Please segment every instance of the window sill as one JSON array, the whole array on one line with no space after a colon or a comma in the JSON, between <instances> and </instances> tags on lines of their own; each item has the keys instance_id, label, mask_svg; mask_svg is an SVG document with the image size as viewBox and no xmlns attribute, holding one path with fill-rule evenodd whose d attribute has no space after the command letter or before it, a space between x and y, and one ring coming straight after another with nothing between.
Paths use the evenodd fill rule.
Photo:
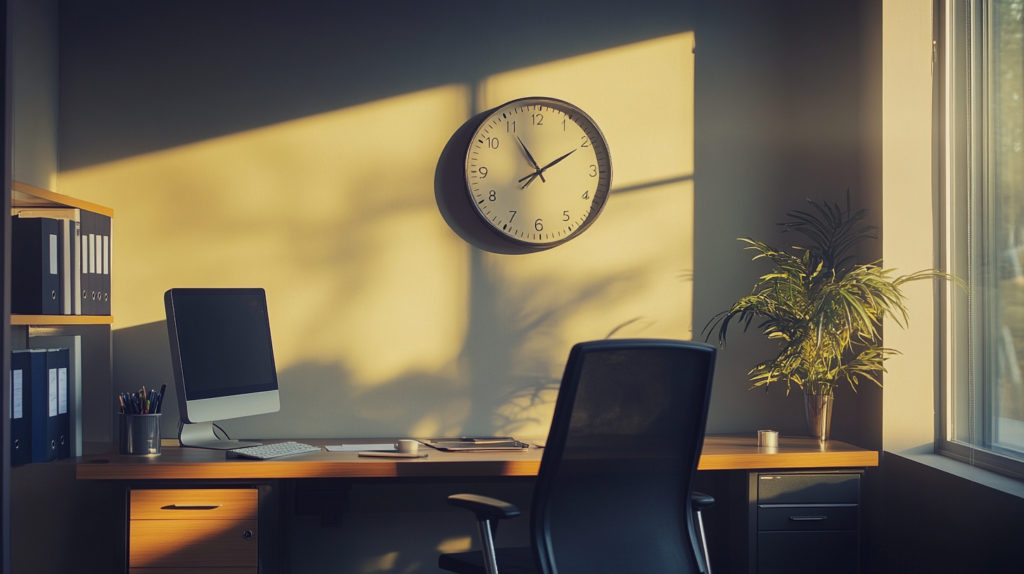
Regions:
<instances>
[{"instance_id":1,"label":"window sill","mask_svg":"<svg viewBox=\"0 0 1024 574\"><path fill-rule=\"evenodd\" d=\"M886 451L885 455L898 456L958 477L1002 492L1019 498L1024 499L1024 481L1018 480L970 465L940 454L917 454L905 452L899 453Z\"/></svg>"}]
</instances>

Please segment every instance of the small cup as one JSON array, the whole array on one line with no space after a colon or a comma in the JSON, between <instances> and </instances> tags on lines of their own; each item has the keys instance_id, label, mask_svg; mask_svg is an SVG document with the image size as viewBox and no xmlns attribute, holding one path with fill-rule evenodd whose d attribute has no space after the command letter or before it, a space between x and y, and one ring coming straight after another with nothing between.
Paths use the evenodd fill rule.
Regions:
<instances>
[{"instance_id":1,"label":"small cup","mask_svg":"<svg viewBox=\"0 0 1024 574\"><path fill-rule=\"evenodd\" d=\"M778 448L778 431L768 430L758 430L758 447Z\"/></svg>"},{"instance_id":2,"label":"small cup","mask_svg":"<svg viewBox=\"0 0 1024 574\"><path fill-rule=\"evenodd\" d=\"M394 444L394 448L400 453L407 454L417 454L419 442L415 440L405 439L401 439Z\"/></svg>"}]
</instances>

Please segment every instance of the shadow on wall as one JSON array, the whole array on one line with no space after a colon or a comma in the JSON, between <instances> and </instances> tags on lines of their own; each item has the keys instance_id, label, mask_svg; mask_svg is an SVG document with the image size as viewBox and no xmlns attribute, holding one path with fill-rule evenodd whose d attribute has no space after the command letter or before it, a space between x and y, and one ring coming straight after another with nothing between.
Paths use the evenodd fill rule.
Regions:
<instances>
[{"instance_id":1,"label":"shadow on wall","mask_svg":"<svg viewBox=\"0 0 1024 574\"><path fill-rule=\"evenodd\" d=\"M62 191L113 207L117 213L117 266L113 315L124 328L115 331L115 390L157 386L171 377L161 295L171 287L265 287L282 392L282 412L223 424L234 437L420 436L474 434L546 435L560 375L572 343L608 337L691 337L693 236L693 33L686 32L487 76L472 86L450 84L195 143L61 173ZM521 257L483 252L466 244L447 226L434 201L433 175L438 157L450 135L475 112L519 97L542 94L579 104L602 126L611 150L616 173L608 208L585 234L558 248ZM163 432L175 429L169 415Z\"/></svg>"}]
</instances>

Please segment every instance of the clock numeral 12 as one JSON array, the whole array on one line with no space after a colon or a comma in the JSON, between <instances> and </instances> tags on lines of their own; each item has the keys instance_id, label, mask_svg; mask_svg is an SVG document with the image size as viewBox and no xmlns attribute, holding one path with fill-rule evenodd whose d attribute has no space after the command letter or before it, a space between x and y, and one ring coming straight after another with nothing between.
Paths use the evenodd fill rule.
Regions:
<instances>
[{"instance_id":1,"label":"clock numeral 12","mask_svg":"<svg viewBox=\"0 0 1024 574\"><path fill-rule=\"evenodd\" d=\"M534 125L543 125L543 114L532 114L531 116Z\"/></svg>"}]
</instances>

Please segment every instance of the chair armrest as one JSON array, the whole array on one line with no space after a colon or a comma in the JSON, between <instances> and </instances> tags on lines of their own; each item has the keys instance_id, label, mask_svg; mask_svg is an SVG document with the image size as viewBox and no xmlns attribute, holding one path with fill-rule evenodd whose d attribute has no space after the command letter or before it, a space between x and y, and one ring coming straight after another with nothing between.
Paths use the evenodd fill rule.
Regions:
<instances>
[{"instance_id":1,"label":"chair armrest","mask_svg":"<svg viewBox=\"0 0 1024 574\"><path fill-rule=\"evenodd\" d=\"M466 509L476 514L478 520L482 521L494 519L506 519L515 517L520 515L520 511L515 505L496 499L488 497L470 494L456 494L448 497L449 504L458 507Z\"/></svg>"},{"instance_id":2,"label":"chair armrest","mask_svg":"<svg viewBox=\"0 0 1024 574\"><path fill-rule=\"evenodd\" d=\"M691 508L698 511L705 509L714 505L715 501L713 497L709 495L695 491L691 492Z\"/></svg>"}]
</instances>

